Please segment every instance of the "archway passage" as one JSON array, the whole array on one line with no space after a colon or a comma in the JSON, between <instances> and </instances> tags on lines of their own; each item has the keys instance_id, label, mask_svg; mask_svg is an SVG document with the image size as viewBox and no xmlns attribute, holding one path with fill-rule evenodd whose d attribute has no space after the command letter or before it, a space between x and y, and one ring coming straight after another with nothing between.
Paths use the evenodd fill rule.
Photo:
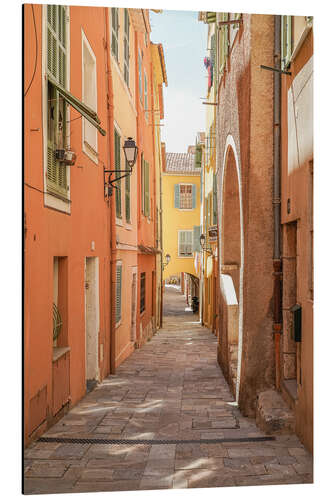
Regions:
<instances>
[{"instance_id":1,"label":"archway passage","mask_svg":"<svg viewBox=\"0 0 333 500\"><path fill-rule=\"evenodd\" d=\"M240 363L239 346L240 283L242 262L241 261L241 220L239 184L238 175L235 157L233 149L229 146L226 155L223 181L221 235L221 281L222 301L220 313L220 330L218 352L218 358L224 374L231 386L235 395L237 391L237 373L239 370L238 363Z\"/></svg>"}]
</instances>

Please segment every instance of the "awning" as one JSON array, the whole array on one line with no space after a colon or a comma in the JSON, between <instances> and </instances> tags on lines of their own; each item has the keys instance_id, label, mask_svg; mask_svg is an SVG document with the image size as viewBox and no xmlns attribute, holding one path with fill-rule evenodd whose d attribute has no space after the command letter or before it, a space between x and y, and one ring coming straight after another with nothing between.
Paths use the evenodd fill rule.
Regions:
<instances>
[{"instance_id":1,"label":"awning","mask_svg":"<svg viewBox=\"0 0 333 500\"><path fill-rule=\"evenodd\" d=\"M78 99L72 94L50 77L48 77L48 81L54 86L59 93L66 101L70 105L77 111L86 119L93 125L95 126L100 133L104 136L106 135L106 131L99 125L101 122L96 112L88 106Z\"/></svg>"},{"instance_id":2,"label":"awning","mask_svg":"<svg viewBox=\"0 0 333 500\"><path fill-rule=\"evenodd\" d=\"M143 254L152 255L161 254L161 250L155 247L146 246L141 244L140 244L138 246L139 251Z\"/></svg>"}]
</instances>

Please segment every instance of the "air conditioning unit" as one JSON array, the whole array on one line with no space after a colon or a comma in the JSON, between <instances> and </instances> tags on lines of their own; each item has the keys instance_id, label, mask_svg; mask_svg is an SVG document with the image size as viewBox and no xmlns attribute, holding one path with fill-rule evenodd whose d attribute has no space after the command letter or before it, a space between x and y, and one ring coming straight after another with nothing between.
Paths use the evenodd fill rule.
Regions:
<instances>
[{"instance_id":1,"label":"air conditioning unit","mask_svg":"<svg viewBox=\"0 0 333 500\"><path fill-rule=\"evenodd\" d=\"M76 158L77 157L75 152L69 150L61 149L56 149L55 154L56 159L62 163L66 165L72 166L75 164Z\"/></svg>"}]
</instances>

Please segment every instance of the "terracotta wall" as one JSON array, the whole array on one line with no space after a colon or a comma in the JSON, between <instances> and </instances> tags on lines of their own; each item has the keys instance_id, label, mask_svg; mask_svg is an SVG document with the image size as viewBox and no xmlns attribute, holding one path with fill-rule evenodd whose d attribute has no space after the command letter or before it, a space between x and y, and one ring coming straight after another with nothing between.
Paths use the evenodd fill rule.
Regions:
<instances>
[{"instance_id":1,"label":"terracotta wall","mask_svg":"<svg viewBox=\"0 0 333 500\"><path fill-rule=\"evenodd\" d=\"M313 280L312 276L313 270L312 242L313 232L313 153L309 152L304 158L299 165L291 165L288 159L288 146L290 149L290 134L288 140L288 91L295 80L300 81L302 71L306 68L306 80L309 85L311 59L313 55L313 33L311 29L295 59L290 66L291 76L283 75L282 80L281 99L282 111L281 115L282 133L281 141L282 151L281 158L282 166L281 221L283 225L283 264L284 286L283 307L284 311L283 334L281 341L281 368L282 392L289 405L295 409L296 423L296 432L307 447L313 450ZM293 342L293 320L290 308L297 303L302 306L302 339L300 343ZM302 110L302 104L295 104L299 116L304 112L312 111L312 97L310 91L308 100L303 105L307 108ZM295 227L295 241L293 245L288 239L289 229L293 223ZM295 392L290 391L290 384L294 384ZM293 257L295 262L292 270L290 262ZM293 353L288 359L287 352ZM295 284L292 291L292 280ZM304 156L300 150L300 157ZM303 128L300 133L305 133Z\"/></svg>"},{"instance_id":2,"label":"terracotta wall","mask_svg":"<svg viewBox=\"0 0 333 500\"><path fill-rule=\"evenodd\" d=\"M43 127L43 86L45 82L41 61L46 49L42 41L43 5L34 5L39 47L36 74L32 85L24 101L24 139L25 189L24 193L26 234L25 239L25 337L24 346L25 358L25 440L32 431L29 419L31 403L39 392L46 395L45 399L41 398L41 404L45 406L40 413L44 425L52 420L52 369L53 343L52 339L53 257L67 257L68 277L66 289L67 305L67 339L62 339L70 348L70 404L75 404L85 393L85 257L99 257L99 311L100 323L98 343L99 373L102 379L110 370L110 271L109 267L110 215L109 208L104 198L103 185L103 163L107 165L107 139L98 134L99 164L94 163L82 150L82 118L70 123L71 148L77 152L76 166L70 167L70 214L45 206L43 163L43 151L46 131ZM82 72L81 61L82 47L81 30L82 26L96 57L98 67L103 68L97 74L98 113L103 127L107 125L106 106L106 84L104 68L105 55L100 33L104 32L104 9L70 7L70 44L71 48L70 91L82 100ZM34 32L31 5L24 5L24 30L25 86L30 79L34 65ZM78 113L70 109L70 120L77 118Z\"/></svg>"},{"instance_id":3,"label":"terracotta wall","mask_svg":"<svg viewBox=\"0 0 333 500\"><path fill-rule=\"evenodd\" d=\"M243 14L243 23L237 34L229 56L225 73L219 85L219 99L220 107L218 111L217 130L218 143L217 148L218 157L217 164L220 241L220 254L224 243L221 233L221 223L223 231L222 208L227 214L228 204L223 208L224 187L223 176L228 175L228 163L227 150L232 151L233 167L238 174L234 175L233 193L238 197L241 209L234 223L239 232L239 255L243 254L237 273L240 284L238 296L240 312L240 327L239 338L243 342L240 374L239 395L240 409L247 415L254 415L257 392L274 384L273 371L274 366L272 332L272 255L273 251L272 242L273 227L272 208L272 133L273 103L272 99L273 85L272 75L260 69L260 64L273 65L273 43L274 23L273 16ZM221 306L223 302L223 296L218 282L219 322L220 345L223 330ZM223 358L221 349L218 355L223 368ZM221 259L220 265L229 264L234 263ZM224 366L224 371L228 376L228 367ZM232 255L228 257L232 262Z\"/></svg>"}]
</instances>

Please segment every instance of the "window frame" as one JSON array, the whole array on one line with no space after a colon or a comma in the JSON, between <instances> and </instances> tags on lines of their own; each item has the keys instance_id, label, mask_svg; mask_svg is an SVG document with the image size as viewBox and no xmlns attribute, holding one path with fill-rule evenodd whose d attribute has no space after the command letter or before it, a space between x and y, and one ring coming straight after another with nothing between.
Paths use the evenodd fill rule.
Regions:
<instances>
[{"instance_id":1,"label":"window frame","mask_svg":"<svg viewBox=\"0 0 333 500\"><path fill-rule=\"evenodd\" d=\"M138 52L138 67L139 85L139 98L142 105L143 99L143 95L142 76L142 52L139 47Z\"/></svg>"},{"instance_id":2,"label":"window frame","mask_svg":"<svg viewBox=\"0 0 333 500\"><path fill-rule=\"evenodd\" d=\"M149 115L148 92L148 80L147 75L145 70L145 68L143 73L144 75L144 105L145 117L147 123L148 121Z\"/></svg>"},{"instance_id":3,"label":"window frame","mask_svg":"<svg viewBox=\"0 0 333 500\"><path fill-rule=\"evenodd\" d=\"M129 82L129 72L130 66L129 62L130 56L130 21L128 9L124 8L124 79L128 87L129 87L130 83Z\"/></svg>"},{"instance_id":4,"label":"window frame","mask_svg":"<svg viewBox=\"0 0 333 500\"><path fill-rule=\"evenodd\" d=\"M48 155L50 153L48 145L49 139L48 131L49 109L48 98L49 90L52 86L49 80L52 79L58 83L59 79L55 79L53 74L48 70L48 23L48 4L42 5L42 47L42 90L43 110L42 114L43 126L43 158L44 202L45 206L69 214L71 213L70 188L70 168L64 165L63 168L65 172L66 182L66 189L59 189L51 183L48 177ZM70 6L56 6L50 5L50 7L62 7L64 10L64 22L65 32L63 38L66 51L64 65L64 83L63 88L70 89ZM70 150L70 111L68 105L64 99L64 120L65 126L63 134L63 147ZM59 18L57 9L54 9L57 13L56 17Z\"/></svg>"},{"instance_id":5,"label":"window frame","mask_svg":"<svg viewBox=\"0 0 333 500\"><path fill-rule=\"evenodd\" d=\"M119 62L119 8L113 7L111 7L110 10L111 16L111 20L110 27L111 31L110 48L112 56L114 57L117 62ZM113 46L113 42L114 40L114 44Z\"/></svg>"},{"instance_id":6,"label":"window frame","mask_svg":"<svg viewBox=\"0 0 333 500\"><path fill-rule=\"evenodd\" d=\"M178 252L178 257L181 258L193 258L194 251L193 248L193 229L179 229L178 232L177 248ZM182 255L180 252L180 243L181 245L180 238L180 234L182 233L187 233L185 234L191 233L191 246L192 252L191 250L191 255ZM185 241L185 244L188 244L188 242L186 243Z\"/></svg>"},{"instance_id":7,"label":"window frame","mask_svg":"<svg viewBox=\"0 0 333 500\"><path fill-rule=\"evenodd\" d=\"M114 127L114 164L115 176L118 177L117 172L121 170L121 133L115 125ZM116 185L115 194L116 198L115 202L116 206L116 218L122 220L122 188L121 179L116 180ZM119 139L119 149L116 143ZM119 164L117 164L118 158L119 160ZM120 176L120 171L119 174Z\"/></svg>"},{"instance_id":8,"label":"window frame","mask_svg":"<svg viewBox=\"0 0 333 500\"><path fill-rule=\"evenodd\" d=\"M82 101L95 111L97 114L98 100L97 73L97 66L96 57L88 40L85 34L83 29L81 27L82 43ZM82 117L82 150L94 163L98 164L98 139L97 130L86 118ZM84 59L84 54L86 48L93 62L94 67L93 72L93 76L95 91L95 103L87 103L85 99L85 82ZM90 144L85 136L87 127L94 127L95 140L95 144Z\"/></svg>"},{"instance_id":9,"label":"window frame","mask_svg":"<svg viewBox=\"0 0 333 500\"><path fill-rule=\"evenodd\" d=\"M182 210L193 210L193 184L191 183L179 183L179 209ZM191 188L191 198L190 196L191 202L191 207L182 207L182 199L184 202L184 194L186 194L187 193L181 193L181 190L182 186L186 188L190 186ZM183 196L181 195L183 194ZM185 199L186 201L186 198Z\"/></svg>"}]
</instances>

